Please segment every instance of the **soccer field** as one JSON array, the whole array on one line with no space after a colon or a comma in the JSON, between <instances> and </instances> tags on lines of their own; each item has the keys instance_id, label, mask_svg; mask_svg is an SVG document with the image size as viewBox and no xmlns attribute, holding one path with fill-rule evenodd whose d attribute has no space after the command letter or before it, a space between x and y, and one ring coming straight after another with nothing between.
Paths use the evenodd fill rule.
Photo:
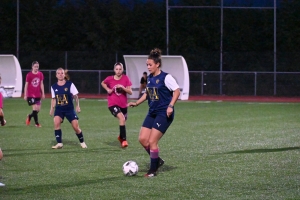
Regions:
<instances>
[{"instance_id":1,"label":"soccer field","mask_svg":"<svg viewBox=\"0 0 300 200\"><path fill-rule=\"evenodd\" d=\"M50 99L43 100L39 120L42 128L25 125L25 117L32 110L23 99L5 99L4 104L5 117L7 122L6 126L0 128L0 145L5 156L0 163L0 182L6 183L6 187L0 187L0 200L25 199L136 199L239 199L300 199L300 177L299 173L300 155L300 104L294 103L200 102L195 101L189 102L179 101L175 107L175 120L159 143L160 147L160 156L166 161L155 178L143 178L144 173L148 170L149 157L138 141L139 130L147 111L146 102L136 108L128 108L127 133L129 147L121 150L117 138L119 130L118 122L110 113L107 108L107 102L95 99L82 99L80 103L82 111L79 115L79 122L89 149L82 149L67 119L62 125L64 149L55 150L51 149L55 142L52 119L49 115ZM122 172L122 164L129 160L135 160L139 166L139 172L137 176L129 177L124 176Z\"/></svg>"}]
</instances>

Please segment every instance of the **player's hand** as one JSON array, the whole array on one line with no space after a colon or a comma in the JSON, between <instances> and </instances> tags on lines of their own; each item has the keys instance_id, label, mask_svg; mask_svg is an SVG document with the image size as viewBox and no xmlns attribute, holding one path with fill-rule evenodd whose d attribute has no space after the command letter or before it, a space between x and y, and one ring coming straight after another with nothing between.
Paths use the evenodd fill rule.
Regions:
<instances>
[{"instance_id":1,"label":"player's hand","mask_svg":"<svg viewBox=\"0 0 300 200\"><path fill-rule=\"evenodd\" d=\"M127 105L127 107L136 107L138 105L134 102L129 102Z\"/></svg>"},{"instance_id":2,"label":"player's hand","mask_svg":"<svg viewBox=\"0 0 300 200\"><path fill-rule=\"evenodd\" d=\"M54 112L53 108L51 108L49 114L52 118L54 113Z\"/></svg>"},{"instance_id":3,"label":"player's hand","mask_svg":"<svg viewBox=\"0 0 300 200\"><path fill-rule=\"evenodd\" d=\"M25 95L24 95L24 100L28 101L27 100L27 96Z\"/></svg>"},{"instance_id":4,"label":"player's hand","mask_svg":"<svg viewBox=\"0 0 300 200\"><path fill-rule=\"evenodd\" d=\"M76 112L79 113L81 112L81 110L79 106L76 106Z\"/></svg>"},{"instance_id":5,"label":"player's hand","mask_svg":"<svg viewBox=\"0 0 300 200\"><path fill-rule=\"evenodd\" d=\"M42 94L42 99L45 99L45 94Z\"/></svg>"},{"instance_id":6,"label":"player's hand","mask_svg":"<svg viewBox=\"0 0 300 200\"><path fill-rule=\"evenodd\" d=\"M111 88L110 90L109 88L107 91L108 94L111 94L112 92Z\"/></svg>"},{"instance_id":7,"label":"player's hand","mask_svg":"<svg viewBox=\"0 0 300 200\"><path fill-rule=\"evenodd\" d=\"M173 108L169 107L167 109L167 117L170 117L171 116L173 112Z\"/></svg>"}]
</instances>

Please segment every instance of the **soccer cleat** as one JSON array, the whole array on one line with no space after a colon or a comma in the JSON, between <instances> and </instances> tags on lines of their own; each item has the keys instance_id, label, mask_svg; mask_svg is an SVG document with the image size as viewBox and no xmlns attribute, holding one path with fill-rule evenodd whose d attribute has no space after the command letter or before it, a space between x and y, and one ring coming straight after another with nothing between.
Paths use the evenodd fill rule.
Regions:
<instances>
[{"instance_id":1,"label":"soccer cleat","mask_svg":"<svg viewBox=\"0 0 300 200\"><path fill-rule=\"evenodd\" d=\"M144 177L149 178L156 176L158 174L156 172L152 171L149 170L144 176Z\"/></svg>"},{"instance_id":2,"label":"soccer cleat","mask_svg":"<svg viewBox=\"0 0 300 200\"><path fill-rule=\"evenodd\" d=\"M161 167L163 164L164 166L164 160L159 157L159 159L157 169Z\"/></svg>"},{"instance_id":3,"label":"soccer cleat","mask_svg":"<svg viewBox=\"0 0 300 200\"><path fill-rule=\"evenodd\" d=\"M39 128L43 127L39 124L35 124L35 127Z\"/></svg>"},{"instance_id":4,"label":"soccer cleat","mask_svg":"<svg viewBox=\"0 0 300 200\"><path fill-rule=\"evenodd\" d=\"M122 145L123 140L122 140L120 136L118 136L118 139L121 145Z\"/></svg>"},{"instance_id":5,"label":"soccer cleat","mask_svg":"<svg viewBox=\"0 0 300 200\"><path fill-rule=\"evenodd\" d=\"M6 185L0 182L0 187L4 187Z\"/></svg>"},{"instance_id":6,"label":"soccer cleat","mask_svg":"<svg viewBox=\"0 0 300 200\"><path fill-rule=\"evenodd\" d=\"M63 148L63 143L58 143L54 146L52 146L52 149L59 149Z\"/></svg>"},{"instance_id":7,"label":"soccer cleat","mask_svg":"<svg viewBox=\"0 0 300 200\"><path fill-rule=\"evenodd\" d=\"M26 125L29 126L30 124L30 119L28 114L26 120Z\"/></svg>"},{"instance_id":8,"label":"soccer cleat","mask_svg":"<svg viewBox=\"0 0 300 200\"><path fill-rule=\"evenodd\" d=\"M125 140L123 140L121 146L122 148L126 148L128 146L128 142Z\"/></svg>"},{"instance_id":9,"label":"soccer cleat","mask_svg":"<svg viewBox=\"0 0 300 200\"><path fill-rule=\"evenodd\" d=\"M5 126L6 124L6 120L3 120L3 123L1 123L1 126Z\"/></svg>"},{"instance_id":10,"label":"soccer cleat","mask_svg":"<svg viewBox=\"0 0 300 200\"><path fill-rule=\"evenodd\" d=\"M82 148L87 148L87 144L86 146L85 142L83 142L81 143L80 144Z\"/></svg>"}]
</instances>

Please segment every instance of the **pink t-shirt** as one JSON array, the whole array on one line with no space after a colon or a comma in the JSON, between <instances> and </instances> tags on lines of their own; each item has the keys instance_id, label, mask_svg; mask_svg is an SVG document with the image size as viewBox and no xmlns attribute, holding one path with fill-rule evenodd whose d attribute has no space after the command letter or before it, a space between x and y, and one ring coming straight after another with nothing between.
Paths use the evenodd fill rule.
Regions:
<instances>
[{"instance_id":1,"label":"pink t-shirt","mask_svg":"<svg viewBox=\"0 0 300 200\"><path fill-rule=\"evenodd\" d=\"M108 94L108 107L110 107L116 105L120 107L121 108L126 108L127 106L127 95L125 91L123 91L120 93L115 89L118 84L122 85L126 88L127 86L131 86L132 84L128 76L127 76L123 74L120 80L116 80L115 81L114 76L108 76L104 81L108 88L113 90L114 91L110 94Z\"/></svg>"},{"instance_id":2,"label":"pink t-shirt","mask_svg":"<svg viewBox=\"0 0 300 200\"><path fill-rule=\"evenodd\" d=\"M26 82L28 82L27 95L27 97L40 98L41 96L41 83L44 79L44 76L42 72L38 71L38 73L37 74L33 74L31 70L26 76Z\"/></svg>"}]
</instances>

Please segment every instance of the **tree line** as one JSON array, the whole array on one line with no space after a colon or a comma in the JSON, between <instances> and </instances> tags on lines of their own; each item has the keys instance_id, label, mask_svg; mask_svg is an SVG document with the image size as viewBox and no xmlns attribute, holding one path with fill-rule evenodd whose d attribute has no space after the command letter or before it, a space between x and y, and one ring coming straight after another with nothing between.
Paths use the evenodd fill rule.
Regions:
<instances>
[{"instance_id":1,"label":"tree line","mask_svg":"<svg viewBox=\"0 0 300 200\"><path fill-rule=\"evenodd\" d=\"M19 49L20 63L28 66L34 60L40 59L46 68L55 68L63 65L65 56L64 52L68 52L72 69L110 69L116 60L122 60L122 55L136 54L141 55L148 54L152 48L159 47L166 55L166 3L162 1L152 1L130 0L126 1L112 0L67 0L63 1L51 0L36 1L20 1L19 14ZM235 71L273 71L274 44L273 25L274 10L267 9L224 9L223 40L223 52L224 70ZM220 61L221 9L169 9L169 55L184 55L190 70L220 70ZM300 1L294 0L281 0L280 5L277 9L276 30L278 71L299 71L298 66L299 60L297 55L300 50L300 39L299 35L300 29ZM9 53L16 54L17 8L17 1L1 0L0 7L1 16L0 21L1 26L0 37L0 53L5 54ZM204 0L190 0L170 1L170 5L206 5ZM219 1L215 0L210 3L218 5Z\"/></svg>"}]
</instances>

